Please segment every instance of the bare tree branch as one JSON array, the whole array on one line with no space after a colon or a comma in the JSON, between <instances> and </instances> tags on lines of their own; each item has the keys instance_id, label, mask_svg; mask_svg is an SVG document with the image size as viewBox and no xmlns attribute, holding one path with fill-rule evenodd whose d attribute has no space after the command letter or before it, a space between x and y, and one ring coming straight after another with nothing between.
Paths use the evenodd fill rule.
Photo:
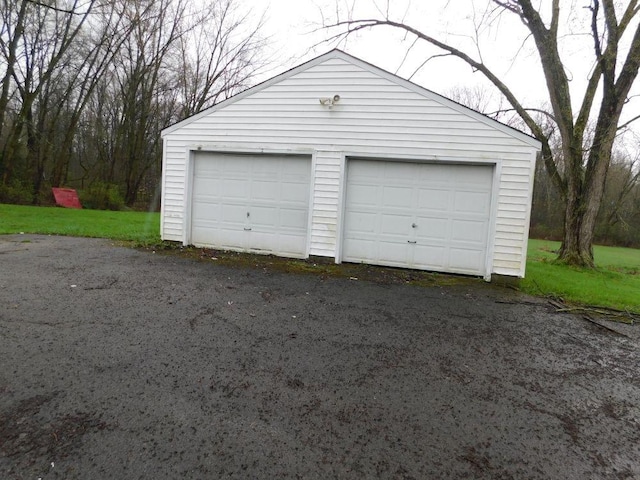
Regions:
<instances>
[{"instance_id":1,"label":"bare tree branch","mask_svg":"<svg viewBox=\"0 0 640 480\"><path fill-rule=\"evenodd\" d=\"M41 2L37 0L24 0L27 2L37 6L62 13L70 14L75 15L83 15L83 13L79 12L74 9L64 9L57 6L53 4L48 4Z\"/></svg>"},{"instance_id":2,"label":"bare tree branch","mask_svg":"<svg viewBox=\"0 0 640 480\"><path fill-rule=\"evenodd\" d=\"M449 57L454 55L450 53L445 53L441 54L435 54L428 57L406 78L410 80L429 62L434 59L439 58L444 58Z\"/></svg>"},{"instance_id":3,"label":"bare tree branch","mask_svg":"<svg viewBox=\"0 0 640 480\"><path fill-rule=\"evenodd\" d=\"M636 115L638 116L635 116L621 125L617 127L617 131L618 129L619 131L625 129L631 124L640 119L640 115Z\"/></svg>"},{"instance_id":4,"label":"bare tree branch","mask_svg":"<svg viewBox=\"0 0 640 480\"><path fill-rule=\"evenodd\" d=\"M532 112L538 113L543 115L550 119L553 123L557 123L555 117L549 112L542 109L528 107L525 110ZM517 112L513 107L509 109L500 109L485 113L485 114L490 116L494 116L500 113Z\"/></svg>"}]
</instances>

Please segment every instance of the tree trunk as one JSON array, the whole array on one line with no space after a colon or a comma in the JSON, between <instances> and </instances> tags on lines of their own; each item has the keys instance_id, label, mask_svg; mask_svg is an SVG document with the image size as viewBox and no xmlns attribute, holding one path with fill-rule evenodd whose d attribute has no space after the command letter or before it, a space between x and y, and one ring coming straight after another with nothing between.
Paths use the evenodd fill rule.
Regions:
<instances>
[{"instance_id":1,"label":"tree trunk","mask_svg":"<svg viewBox=\"0 0 640 480\"><path fill-rule=\"evenodd\" d=\"M585 215L584 207L581 202L575 200L573 201L567 201L565 212L565 221L564 234L561 248L558 257L559 260L567 264L590 268L595 267L593 254L592 243L595 227L595 216L589 215Z\"/></svg>"},{"instance_id":2,"label":"tree trunk","mask_svg":"<svg viewBox=\"0 0 640 480\"><path fill-rule=\"evenodd\" d=\"M21 40L24 33L24 21L26 13L27 1L23 0L16 18L16 24L14 28L13 37L9 40L6 70L2 79L2 87L0 91L0 135L5 130L6 114L9 103L11 84L17 61L17 47ZM5 144L0 150L0 182L6 184L11 176L11 163L12 147Z\"/></svg>"},{"instance_id":3,"label":"tree trunk","mask_svg":"<svg viewBox=\"0 0 640 480\"><path fill-rule=\"evenodd\" d=\"M586 164L586 168L582 166L581 152L574 152L570 162L572 170L567 173L568 180L566 199L564 236L558 259L572 265L590 268L595 267L592 247L597 217L601 206L609 166L611 162L612 149L615 138L617 121L621 107L617 109L607 107L603 107ZM602 103L609 102L613 103L615 99L604 99Z\"/></svg>"}]
</instances>

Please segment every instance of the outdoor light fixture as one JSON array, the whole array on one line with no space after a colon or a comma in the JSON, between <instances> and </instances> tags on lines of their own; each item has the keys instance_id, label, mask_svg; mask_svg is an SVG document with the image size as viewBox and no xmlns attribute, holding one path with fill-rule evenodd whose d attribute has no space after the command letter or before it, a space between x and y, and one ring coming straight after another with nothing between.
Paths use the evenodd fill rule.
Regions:
<instances>
[{"instance_id":1,"label":"outdoor light fixture","mask_svg":"<svg viewBox=\"0 0 640 480\"><path fill-rule=\"evenodd\" d=\"M337 94L332 97L324 97L319 99L320 104L324 106L326 106L331 109L336 103L340 101L341 96Z\"/></svg>"}]
</instances>

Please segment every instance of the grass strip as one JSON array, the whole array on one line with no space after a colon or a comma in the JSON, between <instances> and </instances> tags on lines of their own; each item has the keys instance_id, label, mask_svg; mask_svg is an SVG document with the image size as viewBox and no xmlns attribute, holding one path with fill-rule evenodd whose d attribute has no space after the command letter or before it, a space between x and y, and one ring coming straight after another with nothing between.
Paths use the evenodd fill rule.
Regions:
<instances>
[{"instance_id":1,"label":"grass strip","mask_svg":"<svg viewBox=\"0 0 640 480\"><path fill-rule=\"evenodd\" d=\"M638 313L640 309L640 250L617 247L594 246L594 256L597 268L593 270L567 266L556 262L556 253L560 246L558 242L531 239L529 243L526 277L521 283L522 290L530 294L561 298L567 302L583 305L597 306Z\"/></svg>"},{"instance_id":2,"label":"grass strip","mask_svg":"<svg viewBox=\"0 0 640 480\"><path fill-rule=\"evenodd\" d=\"M155 212L108 211L81 209L70 209L58 207L42 207L0 204L0 234L9 234L24 233L103 238L133 242L139 244L151 244L160 242L160 214Z\"/></svg>"}]
</instances>

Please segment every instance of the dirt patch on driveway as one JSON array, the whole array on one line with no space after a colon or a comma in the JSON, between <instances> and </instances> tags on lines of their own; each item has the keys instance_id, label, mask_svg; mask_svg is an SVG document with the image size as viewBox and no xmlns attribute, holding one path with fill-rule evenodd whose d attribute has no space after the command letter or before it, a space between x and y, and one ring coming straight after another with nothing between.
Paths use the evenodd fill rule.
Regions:
<instances>
[{"instance_id":1,"label":"dirt patch on driveway","mask_svg":"<svg viewBox=\"0 0 640 480\"><path fill-rule=\"evenodd\" d=\"M549 306L479 282L427 287L392 282L378 283L314 274L291 274L263 268L224 265L115 247L107 241L26 235L0 238L0 478L16 479L85 478L504 478L640 478L640 343L635 335L619 335L574 316L556 314Z\"/></svg>"}]
</instances>

